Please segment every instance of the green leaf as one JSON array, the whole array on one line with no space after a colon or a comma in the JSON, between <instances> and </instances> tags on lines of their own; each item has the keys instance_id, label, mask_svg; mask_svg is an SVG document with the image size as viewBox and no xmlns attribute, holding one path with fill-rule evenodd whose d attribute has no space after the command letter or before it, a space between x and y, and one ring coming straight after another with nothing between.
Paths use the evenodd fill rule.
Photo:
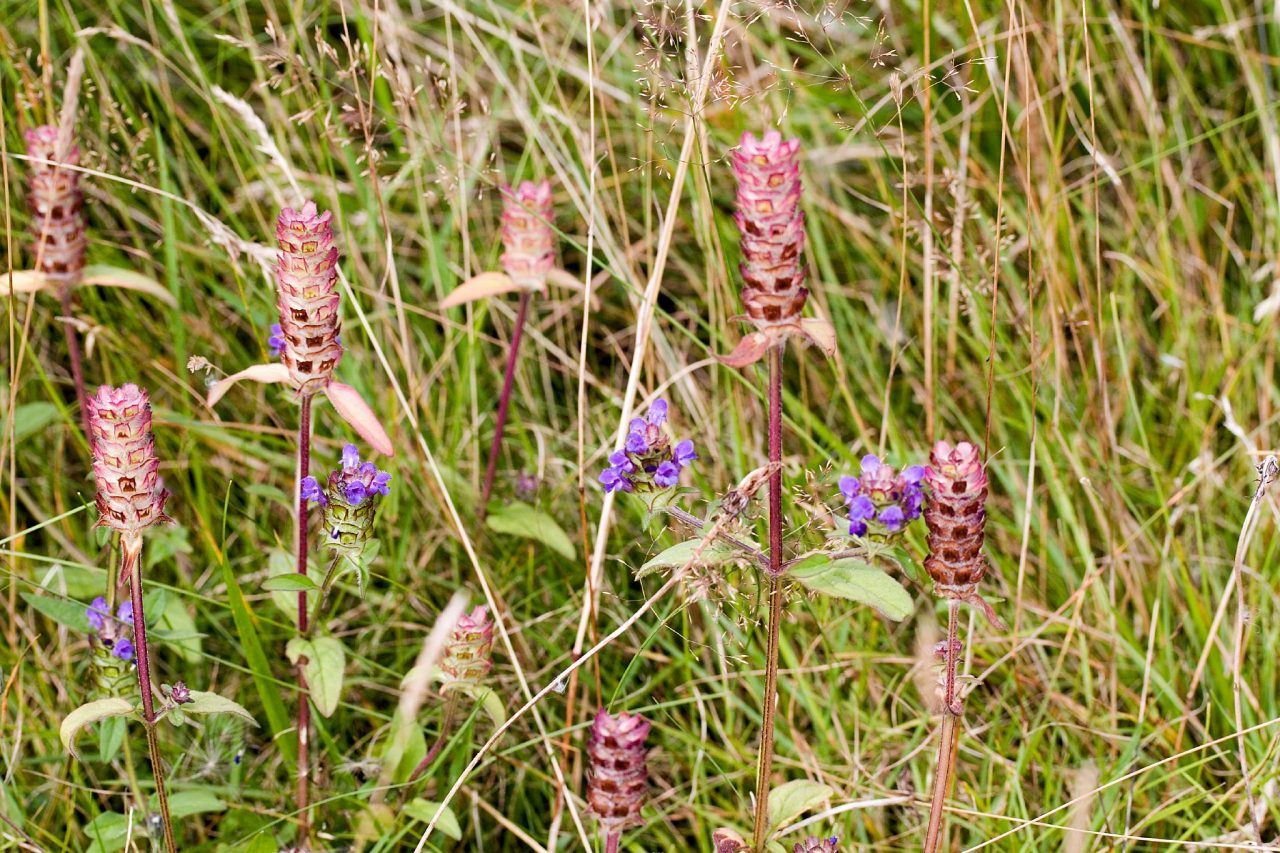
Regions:
<instances>
[{"instance_id":1,"label":"green leaf","mask_svg":"<svg viewBox=\"0 0 1280 853\"><path fill-rule=\"evenodd\" d=\"M686 540L666 549L644 563L635 573L638 579L663 569L679 569L688 564L704 541L700 538ZM720 564L740 557L735 550L721 542L714 540L703 546L698 559L698 565L704 566Z\"/></svg>"},{"instance_id":2,"label":"green leaf","mask_svg":"<svg viewBox=\"0 0 1280 853\"><path fill-rule=\"evenodd\" d=\"M812 591L835 597L857 601L871 606L891 620L900 621L912 612L913 602L905 588L888 574L873 566L854 559L829 560L807 559L788 569L788 575Z\"/></svg>"},{"instance_id":3,"label":"green leaf","mask_svg":"<svg viewBox=\"0 0 1280 853\"><path fill-rule=\"evenodd\" d=\"M170 814L174 818L186 817L198 814L225 811L228 807L227 803L210 792L203 790L189 790L172 793L169 797L169 804Z\"/></svg>"},{"instance_id":4,"label":"green leaf","mask_svg":"<svg viewBox=\"0 0 1280 853\"><path fill-rule=\"evenodd\" d=\"M263 588L270 591L272 600L285 615L290 623L296 623L298 607L298 590L289 591L284 589L271 589L267 586L278 577L289 577L298 576L294 555L282 550L277 549L271 551L268 556L268 580L263 583ZM308 607L314 600L310 590L307 591Z\"/></svg>"},{"instance_id":5,"label":"green leaf","mask_svg":"<svg viewBox=\"0 0 1280 853\"><path fill-rule=\"evenodd\" d=\"M290 573L274 575L268 578L262 585L263 589L269 591L282 591L294 593L301 592L313 592L319 589L315 581L309 576L302 575L292 570Z\"/></svg>"},{"instance_id":6,"label":"green leaf","mask_svg":"<svg viewBox=\"0 0 1280 853\"><path fill-rule=\"evenodd\" d=\"M236 573L225 559L220 563L226 592L226 599L235 624L237 637L251 671L257 694L263 706L271 730L273 742L277 742L286 762L290 763L296 760L296 748L293 739L278 737L293 726L292 717L283 704L281 684L272 675L272 670L261 641L262 625L250 608Z\"/></svg>"},{"instance_id":7,"label":"green leaf","mask_svg":"<svg viewBox=\"0 0 1280 853\"><path fill-rule=\"evenodd\" d=\"M15 441L21 441L28 436L44 429L60 419L61 415L57 406L47 401L39 401L20 405L14 409L14 425Z\"/></svg>"},{"instance_id":8,"label":"green leaf","mask_svg":"<svg viewBox=\"0 0 1280 853\"><path fill-rule=\"evenodd\" d=\"M82 705L70 712L60 725L60 737L64 748L75 758L80 758L74 747L74 741L80 729L87 725L112 717L122 717L131 715L134 711L133 704L118 696L93 701Z\"/></svg>"},{"instance_id":9,"label":"green leaf","mask_svg":"<svg viewBox=\"0 0 1280 853\"><path fill-rule=\"evenodd\" d=\"M303 670L312 700L321 716L328 718L334 713L340 700L345 668L345 649L339 641L331 637L321 637L311 640L295 637L289 641L286 650L289 660L294 663L303 657L308 658Z\"/></svg>"},{"instance_id":10,"label":"green leaf","mask_svg":"<svg viewBox=\"0 0 1280 853\"><path fill-rule=\"evenodd\" d=\"M103 812L85 825L84 832L92 842L86 853L113 853L124 848L130 825L130 820L126 815L114 812Z\"/></svg>"},{"instance_id":11,"label":"green leaf","mask_svg":"<svg viewBox=\"0 0 1280 853\"><path fill-rule=\"evenodd\" d=\"M575 559L576 551L569 537L552 517L544 512L522 502L513 502L505 506L498 508L487 517L487 526L497 532L538 541L570 560Z\"/></svg>"},{"instance_id":12,"label":"green leaf","mask_svg":"<svg viewBox=\"0 0 1280 853\"><path fill-rule=\"evenodd\" d=\"M108 764L115 759L123 744L127 726L127 720L122 717L110 717L102 720L98 728L99 748L99 760Z\"/></svg>"},{"instance_id":13,"label":"green leaf","mask_svg":"<svg viewBox=\"0 0 1280 853\"><path fill-rule=\"evenodd\" d=\"M771 830L775 829L807 811L817 807L834 793L833 789L827 785L807 780L795 780L783 784L773 789L769 795L767 810L768 823Z\"/></svg>"},{"instance_id":14,"label":"green leaf","mask_svg":"<svg viewBox=\"0 0 1280 853\"><path fill-rule=\"evenodd\" d=\"M255 726L259 725L254 717L243 706L232 700L215 693L191 690L191 701L180 706L181 710L186 714L208 715L213 714L231 714L242 718Z\"/></svg>"},{"instance_id":15,"label":"green leaf","mask_svg":"<svg viewBox=\"0 0 1280 853\"><path fill-rule=\"evenodd\" d=\"M202 642L203 634L197 631L194 620L181 600L175 596L167 599L154 635L172 645L187 663L198 664L201 660Z\"/></svg>"},{"instance_id":16,"label":"green leaf","mask_svg":"<svg viewBox=\"0 0 1280 853\"><path fill-rule=\"evenodd\" d=\"M474 701L481 705L496 727L506 723L507 717L505 705L498 694L490 688L478 685L464 688L464 693Z\"/></svg>"},{"instance_id":17,"label":"green leaf","mask_svg":"<svg viewBox=\"0 0 1280 853\"><path fill-rule=\"evenodd\" d=\"M441 812L436 826L438 830L456 841L461 839L462 835L461 827L451 809L445 805L443 809L439 803L420 798L416 798L402 808L403 813L416 820L429 823L435 818L437 812Z\"/></svg>"},{"instance_id":18,"label":"green leaf","mask_svg":"<svg viewBox=\"0 0 1280 853\"><path fill-rule=\"evenodd\" d=\"M59 624L85 634L91 630L86 613L87 609L86 605L69 599L25 592L20 595L30 606Z\"/></svg>"}]
</instances>

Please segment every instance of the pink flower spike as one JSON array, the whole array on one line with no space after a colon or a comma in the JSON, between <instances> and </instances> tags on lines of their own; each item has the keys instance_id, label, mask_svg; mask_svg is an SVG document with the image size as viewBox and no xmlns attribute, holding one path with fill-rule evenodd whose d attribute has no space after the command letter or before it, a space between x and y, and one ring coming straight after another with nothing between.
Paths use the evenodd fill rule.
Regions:
<instances>
[{"instance_id":1,"label":"pink flower spike","mask_svg":"<svg viewBox=\"0 0 1280 853\"><path fill-rule=\"evenodd\" d=\"M366 442L378 452L389 457L394 456L394 448L386 431L372 410L353 387L336 381L330 381L325 388L326 394L338 413L357 433Z\"/></svg>"},{"instance_id":2,"label":"pink flower spike","mask_svg":"<svg viewBox=\"0 0 1280 853\"><path fill-rule=\"evenodd\" d=\"M286 383L290 381L289 369L281 363L272 363L254 365L229 376L219 381L210 388L207 397L207 404L210 408L214 407L217 403L233 385L242 380L250 380L264 384L279 383Z\"/></svg>"},{"instance_id":3,"label":"pink flower spike","mask_svg":"<svg viewBox=\"0 0 1280 853\"><path fill-rule=\"evenodd\" d=\"M526 181L515 187L505 187L501 234L504 252L500 259L504 269L521 290L544 293L547 276L554 263L555 251L554 213L550 180L544 180L537 183Z\"/></svg>"}]
</instances>

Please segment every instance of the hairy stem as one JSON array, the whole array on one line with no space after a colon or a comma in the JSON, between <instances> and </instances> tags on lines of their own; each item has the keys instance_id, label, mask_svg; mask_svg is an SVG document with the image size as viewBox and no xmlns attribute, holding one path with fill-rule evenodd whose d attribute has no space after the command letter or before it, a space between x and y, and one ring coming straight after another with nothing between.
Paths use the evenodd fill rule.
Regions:
<instances>
[{"instance_id":1,"label":"hairy stem","mask_svg":"<svg viewBox=\"0 0 1280 853\"><path fill-rule=\"evenodd\" d=\"M923 850L927 853L936 853L939 847L944 826L944 804L950 790L954 769L959 729L958 723L962 709L956 699L956 673L959 655L957 651L958 639L958 615L959 601L950 601L948 617L948 635L945 653L945 675L941 731L937 766L933 782L929 820Z\"/></svg>"},{"instance_id":2,"label":"hairy stem","mask_svg":"<svg viewBox=\"0 0 1280 853\"><path fill-rule=\"evenodd\" d=\"M141 569L142 540L138 533L124 535L121 540L123 569L129 578L133 617L133 629L138 683L142 699L143 715L150 759L159 806L166 846L170 853L177 853L177 849L164 779L164 770L160 755L155 728L156 720L142 590Z\"/></svg>"},{"instance_id":3,"label":"hairy stem","mask_svg":"<svg viewBox=\"0 0 1280 853\"><path fill-rule=\"evenodd\" d=\"M621 835L621 831L615 831L607 834L605 845L605 853L617 853L620 845Z\"/></svg>"},{"instance_id":4,"label":"hairy stem","mask_svg":"<svg viewBox=\"0 0 1280 853\"><path fill-rule=\"evenodd\" d=\"M782 375L783 346L778 344L769 353L769 460L773 467L769 482L769 543L770 609L768 621L768 641L766 661L766 682L763 700L763 715L756 789L756 805L754 819L754 844L756 850L764 850L768 828L767 814L774 745L775 708L777 700L777 679L783 595L781 576L784 570L782 555L782 473L781 469L782 445Z\"/></svg>"},{"instance_id":5,"label":"hairy stem","mask_svg":"<svg viewBox=\"0 0 1280 853\"><path fill-rule=\"evenodd\" d=\"M83 371L82 355L77 334L71 319L73 310L72 289L71 284L64 284L59 287L61 302L61 309L63 317L63 325L69 357L71 371L81 418L82 427L86 440L92 441L90 429L86 387Z\"/></svg>"},{"instance_id":6,"label":"hairy stem","mask_svg":"<svg viewBox=\"0 0 1280 853\"><path fill-rule=\"evenodd\" d=\"M299 691L297 719L298 759L296 807L299 817L299 836L302 849L309 849L311 828L309 806L310 758L309 752L310 730L310 705L309 690L303 670L307 659L300 657L297 662L296 673ZM302 482L309 474L312 396L306 395L301 399L299 429L297 469L295 492L297 504L297 573L306 577L308 564L308 519L307 502L302 496ZM305 636L309 629L306 591L298 591L297 627L299 636Z\"/></svg>"},{"instance_id":7,"label":"hairy stem","mask_svg":"<svg viewBox=\"0 0 1280 853\"><path fill-rule=\"evenodd\" d=\"M489 452L484 480L479 505L479 514L482 519L486 514L496 469L497 459L501 448L508 411L519 349L527 316L531 293L527 291L522 291L513 330L505 369L503 385L497 408L494 434Z\"/></svg>"}]
</instances>

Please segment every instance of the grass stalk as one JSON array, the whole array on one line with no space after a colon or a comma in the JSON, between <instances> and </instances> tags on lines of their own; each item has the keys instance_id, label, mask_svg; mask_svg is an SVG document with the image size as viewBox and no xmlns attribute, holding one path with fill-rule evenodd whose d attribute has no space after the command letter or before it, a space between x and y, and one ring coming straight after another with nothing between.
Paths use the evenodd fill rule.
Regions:
<instances>
[{"instance_id":1,"label":"grass stalk","mask_svg":"<svg viewBox=\"0 0 1280 853\"><path fill-rule=\"evenodd\" d=\"M767 814L774 745L775 714L783 594L781 576L783 571L782 548L782 474L781 467L782 445L782 381L783 345L779 344L769 352L769 460L773 467L769 483L769 571L770 585L765 693L763 699L763 715L756 789L756 802L754 820L754 843L757 850L764 850L768 828Z\"/></svg>"},{"instance_id":2,"label":"grass stalk","mask_svg":"<svg viewBox=\"0 0 1280 853\"><path fill-rule=\"evenodd\" d=\"M166 846L169 853L177 853L177 849L164 779L164 774L155 727L156 721L142 588L141 569L142 537L136 533L123 536L121 541L123 570L129 578L131 599L133 610L133 627L138 683L142 699L143 715L150 759L159 806Z\"/></svg>"},{"instance_id":3,"label":"grass stalk","mask_svg":"<svg viewBox=\"0 0 1280 853\"><path fill-rule=\"evenodd\" d=\"M508 412L516 365L524 327L526 322L531 293L526 290L521 293L505 369L502 391L499 399L493 439L490 447L479 505L479 516L485 518L495 475L497 460L501 449Z\"/></svg>"},{"instance_id":4,"label":"grass stalk","mask_svg":"<svg viewBox=\"0 0 1280 853\"><path fill-rule=\"evenodd\" d=\"M307 661L301 656L297 662L296 673L299 694L297 715L298 761L296 797L296 807L299 817L299 835L303 849L308 849L311 831L309 809L310 757L309 753L310 725L309 689L303 669ZM297 573L305 578L308 568L308 519L307 502L302 496L301 482L309 475L312 399L311 395L304 395L301 400L299 426L297 472L295 483L295 496L297 503ZM298 592L297 630L299 636L305 636L309 629L306 590Z\"/></svg>"},{"instance_id":5,"label":"grass stalk","mask_svg":"<svg viewBox=\"0 0 1280 853\"><path fill-rule=\"evenodd\" d=\"M956 676L958 657L958 618L959 602L952 600L950 604L948 614L948 632L945 650L945 674L942 719L939 746L938 761L933 782L929 817L923 850L927 853L934 853L938 850L945 822L944 804L953 778L959 728L958 724L962 710L956 699Z\"/></svg>"}]
</instances>

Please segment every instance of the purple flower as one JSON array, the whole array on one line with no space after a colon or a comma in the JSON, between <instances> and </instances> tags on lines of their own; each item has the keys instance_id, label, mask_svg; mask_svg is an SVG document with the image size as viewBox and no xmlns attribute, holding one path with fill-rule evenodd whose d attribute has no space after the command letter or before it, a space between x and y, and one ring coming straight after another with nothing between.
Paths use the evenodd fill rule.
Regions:
<instances>
[{"instance_id":1,"label":"purple flower","mask_svg":"<svg viewBox=\"0 0 1280 853\"><path fill-rule=\"evenodd\" d=\"M106 619L109 615L109 607L104 597L100 596L94 599L86 610L86 616L91 627L95 630L100 631L104 628Z\"/></svg>"},{"instance_id":2,"label":"purple flower","mask_svg":"<svg viewBox=\"0 0 1280 853\"><path fill-rule=\"evenodd\" d=\"M371 492L385 496L389 495L389 482L392 476L387 472L377 471L372 479L370 487Z\"/></svg>"},{"instance_id":3,"label":"purple flower","mask_svg":"<svg viewBox=\"0 0 1280 853\"><path fill-rule=\"evenodd\" d=\"M122 622L129 625L133 625L134 621L133 614L133 606L132 601L124 601L119 607L117 611L117 618Z\"/></svg>"},{"instance_id":4,"label":"purple flower","mask_svg":"<svg viewBox=\"0 0 1280 853\"><path fill-rule=\"evenodd\" d=\"M268 340L268 344L270 355L274 358L278 358L284 350L286 343L280 323L276 323L271 326L271 332Z\"/></svg>"},{"instance_id":5,"label":"purple flower","mask_svg":"<svg viewBox=\"0 0 1280 853\"><path fill-rule=\"evenodd\" d=\"M643 454L649 450L649 444L645 437L641 433L631 432L627 436L624 447L628 453Z\"/></svg>"},{"instance_id":6,"label":"purple flower","mask_svg":"<svg viewBox=\"0 0 1280 853\"><path fill-rule=\"evenodd\" d=\"M692 440L685 439L676 444L673 451L673 458L677 465L681 467L685 467L698 458L694 448L694 444Z\"/></svg>"},{"instance_id":7,"label":"purple flower","mask_svg":"<svg viewBox=\"0 0 1280 853\"><path fill-rule=\"evenodd\" d=\"M652 403L646 416L646 420L649 425L656 427L660 426L667 421L668 413L668 404L665 399L659 398Z\"/></svg>"},{"instance_id":8,"label":"purple flower","mask_svg":"<svg viewBox=\"0 0 1280 853\"><path fill-rule=\"evenodd\" d=\"M301 482L300 496L304 500L317 502L322 506L328 505L327 497L314 476L307 476Z\"/></svg>"},{"instance_id":9,"label":"purple flower","mask_svg":"<svg viewBox=\"0 0 1280 853\"><path fill-rule=\"evenodd\" d=\"M360 466L361 462L359 451L357 446L353 444L346 444L343 449L342 454L342 465L344 469L351 469Z\"/></svg>"},{"instance_id":10,"label":"purple flower","mask_svg":"<svg viewBox=\"0 0 1280 853\"><path fill-rule=\"evenodd\" d=\"M353 506L359 506L368 495L368 490L364 483L360 481L354 481L346 484L345 489L345 497L347 502Z\"/></svg>"},{"instance_id":11,"label":"purple flower","mask_svg":"<svg viewBox=\"0 0 1280 853\"><path fill-rule=\"evenodd\" d=\"M181 705L190 703L194 701L190 690L182 680L175 682L170 691L170 697L174 703Z\"/></svg>"},{"instance_id":12,"label":"purple flower","mask_svg":"<svg viewBox=\"0 0 1280 853\"><path fill-rule=\"evenodd\" d=\"M926 470L921 466L911 466L899 472L872 453L862 457L860 477L844 476L839 479L838 488L848 508L849 534L859 538L871 534L884 538L900 534L910 522L920 517L924 503L923 481Z\"/></svg>"},{"instance_id":13,"label":"purple flower","mask_svg":"<svg viewBox=\"0 0 1280 853\"><path fill-rule=\"evenodd\" d=\"M680 467L675 461L665 461L659 465L653 475L653 480L656 485L662 488L668 488L674 486L679 482Z\"/></svg>"},{"instance_id":14,"label":"purple flower","mask_svg":"<svg viewBox=\"0 0 1280 853\"><path fill-rule=\"evenodd\" d=\"M132 660L134 656L134 648L133 643L127 638L121 637L116 639L111 651L112 655L119 659L127 662Z\"/></svg>"}]
</instances>

